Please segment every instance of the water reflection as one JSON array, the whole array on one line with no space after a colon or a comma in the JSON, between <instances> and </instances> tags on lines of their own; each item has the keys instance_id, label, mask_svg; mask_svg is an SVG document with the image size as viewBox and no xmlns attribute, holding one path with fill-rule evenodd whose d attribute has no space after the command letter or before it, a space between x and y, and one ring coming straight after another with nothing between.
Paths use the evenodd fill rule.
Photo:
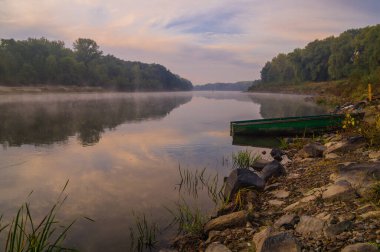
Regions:
<instances>
[{"instance_id":1,"label":"water reflection","mask_svg":"<svg viewBox=\"0 0 380 252\"><path fill-rule=\"evenodd\" d=\"M322 114L326 112L324 108L318 106L314 103L310 102L307 102L307 97L299 95L277 94L264 94L252 94L248 96L252 101L261 105L260 113L263 118L268 118L285 117L298 116L313 115Z\"/></svg>"},{"instance_id":2,"label":"water reflection","mask_svg":"<svg viewBox=\"0 0 380 252\"><path fill-rule=\"evenodd\" d=\"M91 145L99 142L101 135L105 129L112 129L121 124L129 122L137 122L147 120L156 120L164 117L174 109L181 105L190 101L192 96L188 94L167 95L141 94L120 96L120 94L110 94L98 95L90 94L86 96L80 95L74 95L68 96L58 95L51 97L46 97L46 95L28 97L28 99L22 99L26 96L14 96L13 99L3 99L0 103L0 141L3 145L18 146L25 144L41 145L67 141L69 136L77 135L79 140L82 145Z\"/></svg>"},{"instance_id":3,"label":"water reflection","mask_svg":"<svg viewBox=\"0 0 380 252\"><path fill-rule=\"evenodd\" d=\"M169 206L179 197L173 186L179 182L178 167L189 169L202 169L206 167L209 173L217 172L223 177L232 169L224 161L235 151L247 149L260 153L263 149L232 145L229 133L229 121L260 118L264 104L259 104L260 100L252 101L252 94L243 94L236 92L195 92L191 93L130 94L39 95L9 96L0 96L0 140L8 147L0 149L0 208L5 220L10 220L15 211L31 190L35 190L30 200L33 213L42 215L57 196L66 180L70 179L68 190L69 198L62 210L61 219L70 220L84 215L95 219L95 223L81 221L77 223L67 241L70 245L78 248L82 251L128 251L129 228L134 222L131 210L152 214L153 221L165 227L170 221L170 216L163 206ZM213 207L213 203L199 195L200 207ZM274 103L284 107L292 98ZM299 106L310 106L301 100ZM271 102L269 98L261 101ZM292 109L301 110L295 107L288 107Z\"/></svg>"}]
</instances>

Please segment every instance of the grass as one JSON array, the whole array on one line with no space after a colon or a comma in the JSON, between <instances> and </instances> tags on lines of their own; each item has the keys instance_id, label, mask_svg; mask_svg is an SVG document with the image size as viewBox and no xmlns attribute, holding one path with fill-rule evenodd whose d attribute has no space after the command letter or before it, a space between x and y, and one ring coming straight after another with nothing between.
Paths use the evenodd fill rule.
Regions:
<instances>
[{"instance_id":1,"label":"grass","mask_svg":"<svg viewBox=\"0 0 380 252\"><path fill-rule=\"evenodd\" d=\"M70 229L76 221L76 219L67 225L63 225L58 221L56 217L59 210L67 198L68 195L64 196L64 192L69 182L67 181L55 203L50 209L40 222L37 223L31 212L29 203L24 203L18 210L16 215L13 219L11 223L0 228L0 234L7 230L7 236L4 249L5 252L39 252L68 251L76 251L78 250L63 247L62 244L66 237Z\"/></svg>"},{"instance_id":2,"label":"grass","mask_svg":"<svg viewBox=\"0 0 380 252\"><path fill-rule=\"evenodd\" d=\"M203 228L208 219L206 215L202 213L201 209L197 207L193 207L193 208L188 205L184 199L175 204L176 206L174 210L167 208L168 212L173 216L173 220L171 225L178 225L178 233L189 234L199 236L203 235Z\"/></svg>"},{"instance_id":3,"label":"grass","mask_svg":"<svg viewBox=\"0 0 380 252\"><path fill-rule=\"evenodd\" d=\"M139 215L133 213L135 220L135 228L130 228L130 251L135 251L142 252L140 251L150 250L154 249L157 242L157 234L159 231L158 224L149 222L145 214Z\"/></svg>"},{"instance_id":4,"label":"grass","mask_svg":"<svg viewBox=\"0 0 380 252\"><path fill-rule=\"evenodd\" d=\"M235 169L239 168L248 169L260 158L260 155L252 155L252 153L250 151L246 150L242 151L238 151L235 155L235 153L232 154L233 167L231 168Z\"/></svg>"}]
</instances>

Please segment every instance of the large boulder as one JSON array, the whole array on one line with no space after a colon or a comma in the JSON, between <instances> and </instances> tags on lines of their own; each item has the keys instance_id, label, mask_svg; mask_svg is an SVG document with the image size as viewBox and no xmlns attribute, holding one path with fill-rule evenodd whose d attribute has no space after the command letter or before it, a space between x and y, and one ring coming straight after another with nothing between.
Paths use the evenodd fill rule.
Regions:
<instances>
[{"instance_id":1,"label":"large boulder","mask_svg":"<svg viewBox=\"0 0 380 252\"><path fill-rule=\"evenodd\" d=\"M252 168L257 171L261 171L269 162L270 164L270 161L263 159L259 158L261 159L256 160L251 166L251 168Z\"/></svg>"},{"instance_id":2,"label":"large boulder","mask_svg":"<svg viewBox=\"0 0 380 252\"><path fill-rule=\"evenodd\" d=\"M334 183L323 188L322 198L328 200L334 200L338 199L343 200L348 200L356 197L355 192L351 185L348 181L344 180L339 180Z\"/></svg>"},{"instance_id":3,"label":"large boulder","mask_svg":"<svg viewBox=\"0 0 380 252\"><path fill-rule=\"evenodd\" d=\"M239 189L246 188L248 187L260 190L263 190L265 186L265 181L258 175L252 171L246 169L240 168L242 169L237 169L233 170L227 178L225 182L226 183L225 185L224 196L231 199L237 193Z\"/></svg>"},{"instance_id":4,"label":"large boulder","mask_svg":"<svg viewBox=\"0 0 380 252\"><path fill-rule=\"evenodd\" d=\"M342 252L378 252L378 250L375 245L370 244L366 243L358 243L350 245L349 245L345 247L340 251Z\"/></svg>"},{"instance_id":5,"label":"large boulder","mask_svg":"<svg viewBox=\"0 0 380 252\"><path fill-rule=\"evenodd\" d=\"M255 246L257 252L300 252L301 248L297 240L291 234L286 232L274 233L274 229L270 227L266 227L261 231L253 236L253 242Z\"/></svg>"},{"instance_id":6,"label":"large boulder","mask_svg":"<svg viewBox=\"0 0 380 252\"><path fill-rule=\"evenodd\" d=\"M273 161L266 165L263 169L259 174L259 175L265 182L272 177L277 177L282 176L286 174L286 171L279 161L275 160L273 160Z\"/></svg>"},{"instance_id":7,"label":"large boulder","mask_svg":"<svg viewBox=\"0 0 380 252\"><path fill-rule=\"evenodd\" d=\"M361 194L365 192L367 188L368 188L374 183L380 179L380 162L372 162L368 163L353 163L346 165L340 165L338 168L336 173L332 174L330 178L336 181L340 181L345 180L350 183L352 187L357 188L359 193Z\"/></svg>"},{"instance_id":8,"label":"large boulder","mask_svg":"<svg viewBox=\"0 0 380 252\"><path fill-rule=\"evenodd\" d=\"M304 215L305 216L301 216L300 220L296 227L296 231L302 235L305 236L309 235L314 236L319 236L323 235L323 232L326 222L318 218Z\"/></svg>"},{"instance_id":9,"label":"large boulder","mask_svg":"<svg viewBox=\"0 0 380 252\"><path fill-rule=\"evenodd\" d=\"M299 219L299 218L297 215L293 214L286 214L284 215L275 221L274 226L275 228L279 228L283 227L286 229L293 229L295 224L298 223Z\"/></svg>"},{"instance_id":10,"label":"large boulder","mask_svg":"<svg viewBox=\"0 0 380 252\"><path fill-rule=\"evenodd\" d=\"M306 144L300 152L301 156L305 158L312 158L323 157L323 154L326 149L326 147L318 143L308 143L310 144Z\"/></svg>"},{"instance_id":11,"label":"large boulder","mask_svg":"<svg viewBox=\"0 0 380 252\"><path fill-rule=\"evenodd\" d=\"M225 246L225 245L218 243L214 242L216 243L211 243L207 248L205 252L230 252L232 251Z\"/></svg>"},{"instance_id":12,"label":"large boulder","mask_svg":"<svg viewBox=\"0 0 380 252\"><path fill-rule=\"evenodd\" d=\"M222 231L223 230L227 228L237 227L245 225L247 221L247 213L245 210L241 210L243 211L234 212L230 214L224 215L221 216L213 219L206 223L205 227L204 228L205 233L207 234L212 230Z\"/></svg>"},{"instance_id":13,"label":"large boulder","mask_svg":"<svg viewBox=\"0 0 380 252\"><path fill-rule=\"evenodd\" d=\"M342 232L350 230L353 225L352 221L348 220L346 220L336 224L332 224L326 227L325 226L324 232L325 236L330 238L331 239L335 237Z\"/></svg>"},{"instance_id":14,"label":"large boulder","mask_svg":"<svg viewBox=\"0 0 380 252\"><path fill-rule=\"evenodd\" d=\"M280 162L281 162L283 158L281 157L286 154L280 149L278 148L273 148L270 153L270 154L274 160L276 160Z\"/></svg>"}]
</instances>

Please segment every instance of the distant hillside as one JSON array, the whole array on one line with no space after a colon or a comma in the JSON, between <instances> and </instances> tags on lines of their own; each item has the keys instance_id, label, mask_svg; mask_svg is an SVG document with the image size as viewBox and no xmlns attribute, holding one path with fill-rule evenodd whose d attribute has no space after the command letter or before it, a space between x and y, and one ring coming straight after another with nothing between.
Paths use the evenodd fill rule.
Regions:
<instances>
[{"instance_id":1,"label":"distant hillside","mask_svg":"<svg viewBox=\"0 0 380 252\"><path fill-rule=\"evenodd\" d=\"M230 83L210 83L202 85L197 85L193 87L193 90L198 91L205 91L209 90L216 91L247 91L249 87L250 87L256 82L254 81L240 81L242 82Z\"/></svg>"},{"instance_id":2,"label":"distant hillside","mask_svg":"<svg viewBox=\"0 0 380 252\"><path fill-rule=\"evenodd\" d=\"M261 84L250 89L252 91L269 87L273 89L277 86L301 84L309 82L324 82L346 80L357 92L364 89L368 83L372 83L376 89L380 87L380 24L359 29L353 29L345 31L337 37L332 36L321 40L316 40L308 44L302 49L298 48L287 54L281 53L265 64L261 71Z\"/></svg>"},{"instance_id":3,"label":"distant hillside","mask_svg":"<svg viewBox=\"0 0 380 252\"><path fill-rule=\"evenodd\" d=\"M64 42L60 41L50 41L44 38L36 39L30 38L26 40L1 39L0 44L0 85L13 86L53 85L72 86L89 86L121 91L161 91L192 90L192 82L175 75L163 66L158 64L147 64L139 62L132 62L119 59L112 55L104 55L95 41L88 39L78 38L73 45L74 50L65 47Z\"/></svg>"}]
</instances>

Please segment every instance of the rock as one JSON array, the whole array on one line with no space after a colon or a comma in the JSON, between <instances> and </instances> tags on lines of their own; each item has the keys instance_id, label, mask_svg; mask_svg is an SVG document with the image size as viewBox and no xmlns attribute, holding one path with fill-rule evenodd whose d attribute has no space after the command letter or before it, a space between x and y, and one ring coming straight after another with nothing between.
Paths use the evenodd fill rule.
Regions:
<instances>
[{"instance_id":1,"label":"rock","mask_svg":"<svg viewBox=\"0 0 380 252\"><path fill-rule=\"evenodd\" d=\"M348 140L344 140L337 142L333 142L327 145L328 144L324 145L328 148L325 151L326 155L328 153L342 153L352 151L354 151L365 146L365 142L364 139L360 138L353 138L355 139Z\"/></svg>"},{"instance_id":2,"label":"rock","mask_svg":"<svg viewBox=\"0 0 380 252\"><path fill-rule=\"evenodd\" d=\"M372 204L366 204L360 207L356 210L358 214L359 213L360 214L375 210L376 209L374 205Z\"/></svg>"},{"instance_id":3,"label":"rock","mask_svg":"<svg viewBox=\"0 0 380 252\"><path fill-rule=\"evenodd\" d=\"M293 204L289 205L283 209L285 212L291 211L298 208L299 206L300 208L300 203L298 202L294 202L296 203L291 203Z\"/></svg>"},{"instance_id":4,"label":"rock","mask_svg":"<svg viewBox=\"0 0 380 252\"><path fill-rule=\"evenodd\" d=\"M359 189L359 193L364 193L365 189L371 186L375 181L380 179L380 162L375 162L373 163L352 163L345 166L344 165L338 166L337 172L333 174L329 177L335 180L335 181L344 180L348 181L353 187Z\"/></svg>"},{"instance_id":5,"label":"rock","mask_svg":"<svg viewBox=\"0 0 380 252\"><path fill-rule=\"evenodd\" d=\"M295 238L289 233L285 232L278 233L276 234L272 234L273 230L272 228L266 228L260 232L255 234L253 238L253 242L256 248L255 252L301 252L301 248L299 244Z\"/></svg>"},{"instance_id":6,"label":"rock","mask_svg":"<svg viewBox=\"0 0 380 252\"><path fill-rule=\"evenodd\" d=\"M231 252L231 250L226 247L226 246L219 243L214 242L216 243L211 243L207 248L205 251L206 252Z\"/></svg>"},{"instance_id":7,"label":"rock","mask_svg":"<svg viewBox=\"0 0 380 252\"><path fill-rule=\"evenodd\" d=\"M213 242L213 238L217 237L221 232L222 231L211 230L208 234L208 239L206 240L206 244L211 244L209 243Z\"/></svg>"},{"instance_id":8,"label":"rock","mask_svg":"<svg viewBox=\"0 0 380 252\"><path fill-rule=\"evenodd\" d=\"M247 219L247 213L245 210L241 210L243 211L236 212L218 217L207 222L204 228L205 233L207 234L212 230L222 231L223 230L227 228L242 226L246 225Z\"/></svg>"},{"instance_id":9,"label":"rock","mask_svg":"<svg viewBox=\"0 0 380 252\"><path fill-rule=\"evenodd\" d=\"M300 203L307 203L316 199L318 197L315 195L311 195L307 196L299 200Z\"/></svg>"},{"instance_id":10,"label":"rock","mask_svg":"<svg viewBox=\"0 0 380 252\"><path fill-rule=\"evenodd\" d=\"M327 220L331 219L331 214L326 212L321 212L323 213L320 213L317 215L315 217L324 221L329 221Z\"/></svg>"},{"instance_id":11,"label":"rock","mask_svg":"<svg viewBox=\"0 0 380 252\"><path fill-rule=\"evenodd\" d=\"M263 159L259 159L255 161L251 166L251 168L252 168L257 171L261 171L266 165L270 163L270 161Z\"/></svg>"},{"instance_id":12,"label":"rock","mask_svg":"<svg viewBox=\"0 0 380 252\"><path fill-rule=\"evenodd\" d=\"M322 197L323 199L334 200L338 199L343 200L351 199L356 197L355 192L350 183L345 180L340 180L331 185L327 186L324 191L323 190Z\"/></svg>"},{"instance_id":13,"label":"rock","mask_svg":"<svg viewBox=\"0 0 380 252\"><path fill-rule=\"evenodd\" d=\"M369 158L372 159L380 159L380 151L376 151L378 152L370 152L368 155Z\"/></svg>"},{"instance_id":14,"label":"rock","mask_svg":"<svg viewBox=\"0 0 380 252\"><path fill-rule=\"evenodd\" d=\"M304 215L305 216L301 216L300 221L297 225L296 227L296 231L301 234L305 236L308 235L316 235L318 236L323 234L323 230L325 225L325 221L319 219L315 217L312 217Z\"/></svg>"},{"instance_id":15,"label":"rock","mask_svg":"<svg viewBox=\"0 0 380 252\"><path fill-rule=\"evenodd\" d=\"M256 249L255 251L257 252L261 251L262 246L265 241L270 235L274 230L272 227L265 227L259 232L255 233L252 240L254 245L255 245Z\"/></svg>"},{"instance_id":16,"label":"rock","mask_svg":"<svg viewBox=\"0 0 380 252\"><path fill-rule=\"evenodd\" d=\"M336 224L330 225L325 228L324 232L325 236L331 239L335 237L337 235L345 231L347 231L352 228L352 221L348 221L343 221Z\"/></svg>"},{"instance_id":17,"label":"rock","mask_svg":"<svg viewBox=\"0 0 380 252\"><path fill-rule=\"evenodd\" d=\"M178 250L172 249L160 249L159 252L178 252Z\"/></svg>"},{"instance_id":18,"label":"rock","mask_svg":"<svg viewBox=\"0 0 380 252\"><path fill-rule=\"evenodd\" d=\"M364 219L375 218L380 218L380 211L371 211L360 215L360 218Z\"/></svg>"},{"instance_id":19,"label":"rock","mask_svg":"<svg viewBox=\"0 0 380 252\"><path fill-rule=\"evenodd\" d=\"M259 190L263 190L265 186L265 181L255 173L247 169L236 169L231 172L229 176L226 180L225 188L224 192L224 196L231 199L237 193L239 189L249 187L251 187Z\"/></svg>"},{"instance_id":20,"label":"rock","mask_svg":"<svg viewBox=\"0 0 380 252\"><path fill-rule=\"evenodd\" d=\"M335 153L329 153L325 155L325 158L328 159L335 159L341 157Z\"/></svg>"},{"instance_id":21,"label":"rock","mask_svg":"<svg viewBox=\"0 0 380 252\"><path fill-rule=\"evenodd\" d=\"M277 220L275 221L274 226L275 228L279 228L283 227L286 229L293 229L295 224L299 221L299 217L294 214L285 214Z\"/></svg>"},{"instance_id":22,"label":"rock","mask_svg":"<svg viewBox=\"0 0 380 252\"><path fill-rule=\"evenodd\" d=\"M365 243L357 243L355 244L349 245L345 247L340 251L342 252L378 252L378 250L376 246L371 244Z\"/></svg>"},{"instance_id":23,"label":"rock","mask_svg":"<svg viewBox=\"0 0 380 252\"><path fill-rule=\"evenodd\" d=\"M275 190L277 191L272 191L271 193L274 197L282 199L289 197L290 193L288 191L282 190Z\"/></svg>"},{"instance_id":24,"label":"rock","mask_svg":"<svg viewBox=\"0 0 380 252\"><path fill-rule=\"evenodd\" d=\"M318 143L308 143L310 144L306 144L301 151L300 155L306 158L312 158L323 157L323 153L327 148L324 146Z\"/></svg>"},{"instance_id":25,"label":"rock","mask_svg":"<svg viewBox=\"0 0 380 252\"><path fill-rule=\"evenodd\" d=\"M278 234L270 236L265 240L262 246L261 250L257 250L257 252L261 251L262 252L301 252L301 247L297 240L289 233L283 232Z\"/></svg>"},{"instance_id":26,"label":"rock","mask_svg":"<svg viewBox=\"0 0 380 252\"><path fill-rule=\"evenodd\" d=\"M296 179L300 177L300 174L296 173L292 173L288 175L287 178L290 179Z\"/></svg>"},{"instance_id":27,"label":"rock","mask_svg":"<svg viewBox=\"0 0 380 252\"><path fill-rule=\"evenodd\" d=\"M278 148L273 148L270 153L270 154L273 158L274 159L280 162L282 161L282 156L286 154L280 149Z\"/></svg>"},{"instance_id":28,"label":"rock","mask_svg":"<svg viewBox=\"0 0 380 252\"><path fill-rule=\"evenodd\" d=\"M273 161L266 165L263 169L259 174L260 177L266 182L269 178L274 177L278 177L286 174L285 168L276 160L273 160Z\"/></svg>"},{"instance_id":29,"label":"rock","mask_svg":"<svg viewBox=\"0 0 380 252\"><path fill-rule=\"evenodd\" d=\"M279 182L268 185L265 187L264 191L270 191L278 188L281 184L282 183L277 183Z\"/></svg>"},{"instance_id":30,"label":"rock","mask_svg":"<svg viewBox=\"0 0 380 252\"><path fill-rule=\"evenodd\" d=\"M286 203L283 201L278 200L274 199L276 200L269 200L268 203L269 205L276 206L280 206Z\"/></svg>"}]
</instances>

